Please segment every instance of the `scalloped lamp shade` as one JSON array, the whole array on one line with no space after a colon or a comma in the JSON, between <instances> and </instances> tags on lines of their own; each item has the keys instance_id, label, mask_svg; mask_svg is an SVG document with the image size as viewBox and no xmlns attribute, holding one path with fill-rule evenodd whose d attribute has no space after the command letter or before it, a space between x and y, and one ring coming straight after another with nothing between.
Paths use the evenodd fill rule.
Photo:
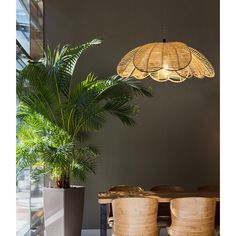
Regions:
<instances>
[{"instance_id":1,"label":"scalloped lamp shade","mask_svg":"<svg viewBox=\"0 0 236 236\"><path fill-rule=\"evenodd\" d=\"M195 49L192 48L181 42L157 42L153 43L150 43L136 48L129 52L124 56L120 62L117 67L117 71L118 75L124 78L130 77L134 77L137 79L143 79L149 76L153 79L157 81L162 82L169 81L179 83L177 82L182 82L188 78L195 77L201 79L205 77L212 78L215 74L214 69L210 62L199 52Z\"/></svg>"}]
</instances>

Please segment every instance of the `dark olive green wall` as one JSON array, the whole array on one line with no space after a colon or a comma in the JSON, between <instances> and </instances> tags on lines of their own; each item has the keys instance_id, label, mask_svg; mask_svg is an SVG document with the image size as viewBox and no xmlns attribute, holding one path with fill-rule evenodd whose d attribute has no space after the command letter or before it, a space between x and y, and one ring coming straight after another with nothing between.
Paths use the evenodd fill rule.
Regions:
<instances>
[{"instance_id":1,"label":"dark olive green wall","mask_svg":"<svg viewBox=\"0 0 236 236\"><path fill-rule=\"evenodd\" d=\"M125 184L136 184L148 189L153 185L160 184L179 184L191 189L203 184L218 184L219 180L219 4L218 0L166 0L167 7L166 28L168 41L182 41L195 48L207 56L216 69L216 78L201 80L190 79L181 84L165 83L158 83L150 79L146 79L145 84L153 89L154 97L150 99L142 98L137 101L141 108L135 128L123 127L119 121L110 118L103 129L92 136L91 142L100 147L102 153L99 159L96 176L90 176L86 184L86 195L84 219L84 228L99 228L99 206L97 202L97 192L106 190L110 185ZM101 78L109 76L116 72L116 65L125 53L139 45L162 40L162 28L163 16L160 0L125 0L121 1L109 0L92 1L88 0L45 0L45 41L52 46L68 43L74 45L90 40L95 37L102 37L106 40L103 45L89 50L87 54L82 57L79 66L79 79L91 71Z\"/></svg>"}]
</instances>

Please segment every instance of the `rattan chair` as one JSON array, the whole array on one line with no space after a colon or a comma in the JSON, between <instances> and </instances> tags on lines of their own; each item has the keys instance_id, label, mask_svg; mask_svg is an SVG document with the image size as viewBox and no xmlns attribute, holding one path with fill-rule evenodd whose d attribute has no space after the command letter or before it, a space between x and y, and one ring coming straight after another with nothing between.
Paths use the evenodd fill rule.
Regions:
<instances>
[{"instance_id":1,"label":"rattan chair","mask_svg":"<svg viewBox=\"0 0 236 236\"><path fill-rule=\"evenodd\" d=\"M188 198L183 198L173 199L171 202L171 218L172 222L170 227L166 229L169 235L178 236L213 236L215 232L214 225L215 218L216 200L213 198L192 197Z\"/></svg>"},{"instance_id":2,"label":"rattan chair","mask_svg":"<svg viewBox=\"0 0 236 236\"><path fill-rule=\"evenodd\" d=\"M119 198L112 201L113 214L114 222L112 229L112 235L115 236L157 236L158 234L157 216L158 206L158 200L150 198Z\"/></svg>"},{"instance_id":3,"label":"rattan chair","mask_svg":"<svg viewBox=\"0 0 236 236\"><path fill-rule=\"evenodd\" d=\"M168 203L160 203L158 209L158 217L157 221L158 223L159 229L169 227L171 223L171 217L170 208L170 204ZM157 193L162 193L171 192L169 193L178 192L183 192L184 190L184 188L180 186L170 185L159 185L151 188L150 190Z\"/></svg>"},{"instance_id":4,"label":"rattan chair","mask_svg":"<svg viewBox=\"0 0 236 236\"><path fill-rule=\"evenodd\" d=\"M216 226L215 231L215 236L220 236L220 226L218 226L220 225Z\"/></svg>"},{"instance_id":5,"label":"rattan chair","mask_svg":"<svg viewBox=\"0 0 236 236\"><path fill-rule=\"evenodd\" d=\"M109 189L109 191L113 191L115 192L119 191L126 192L141 192L145 190L139 186L135 186L121 185L116 185L118 186L114 186ZM112 210L112 206L110 203L109 207L108 222L109 227L112 227L113 223L113 215Z\"/></svg>"},{"instance_id":6,"label":"rattan chair","mask_svg":"<svg viewBox=\"0 0 236 236\"><path fill-rule=\"evenodd\" d=\"M216 234L217 236L220 235L220 206L218 201L216 204L215 224L215 226ZM215 185L203 185L205 186L201 186L196 189L200 192L220 192L220 190L219 186Z\"/></svg>"}]
</instances>

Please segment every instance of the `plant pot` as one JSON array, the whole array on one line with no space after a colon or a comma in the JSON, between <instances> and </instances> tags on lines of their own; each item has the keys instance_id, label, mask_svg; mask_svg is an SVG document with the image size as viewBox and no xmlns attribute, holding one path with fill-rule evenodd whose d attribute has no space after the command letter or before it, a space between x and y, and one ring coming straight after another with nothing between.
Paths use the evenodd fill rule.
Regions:
<instances>
[{"instance_id":1,"label":"plant pot","mask_svg":"<svg viewBox=\"0 0 236 236\"><path fill-rule=\"evenodd\" d=\"M82 186L77 186L79 187L74 187L66 189L48 188L44 188L43 193L44 210L45 234L47 236L81 236L84 201L84 192L85 188Z\"/></svg>"}]
</instances>

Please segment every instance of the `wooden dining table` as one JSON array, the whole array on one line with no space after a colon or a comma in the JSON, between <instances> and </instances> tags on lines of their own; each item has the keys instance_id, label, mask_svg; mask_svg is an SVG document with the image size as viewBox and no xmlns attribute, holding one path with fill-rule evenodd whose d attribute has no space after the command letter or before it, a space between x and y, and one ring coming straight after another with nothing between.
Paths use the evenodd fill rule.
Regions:
<instances>
[{"instance_id":1,"label":"wooden dining table","mask_svg":"<svg viewBox=\"0 0 236 236\"><path fill-rule=\"evenodd\" d=\"M98 195L98 202L100 205L100 236L107 236L107 219L108 207L112 200L119 198L126 197L145 197L158 199L159 204L164 203L170 203L171 200L175 198L192 197L206 197L215 198L218 203L220 200L220 196L219 192L202 192L198 191L194 192L168 192L158 193L150 191L131 192L123 191L108 191L106 192L99 192Z\"/></svg>"}]
</instances>

